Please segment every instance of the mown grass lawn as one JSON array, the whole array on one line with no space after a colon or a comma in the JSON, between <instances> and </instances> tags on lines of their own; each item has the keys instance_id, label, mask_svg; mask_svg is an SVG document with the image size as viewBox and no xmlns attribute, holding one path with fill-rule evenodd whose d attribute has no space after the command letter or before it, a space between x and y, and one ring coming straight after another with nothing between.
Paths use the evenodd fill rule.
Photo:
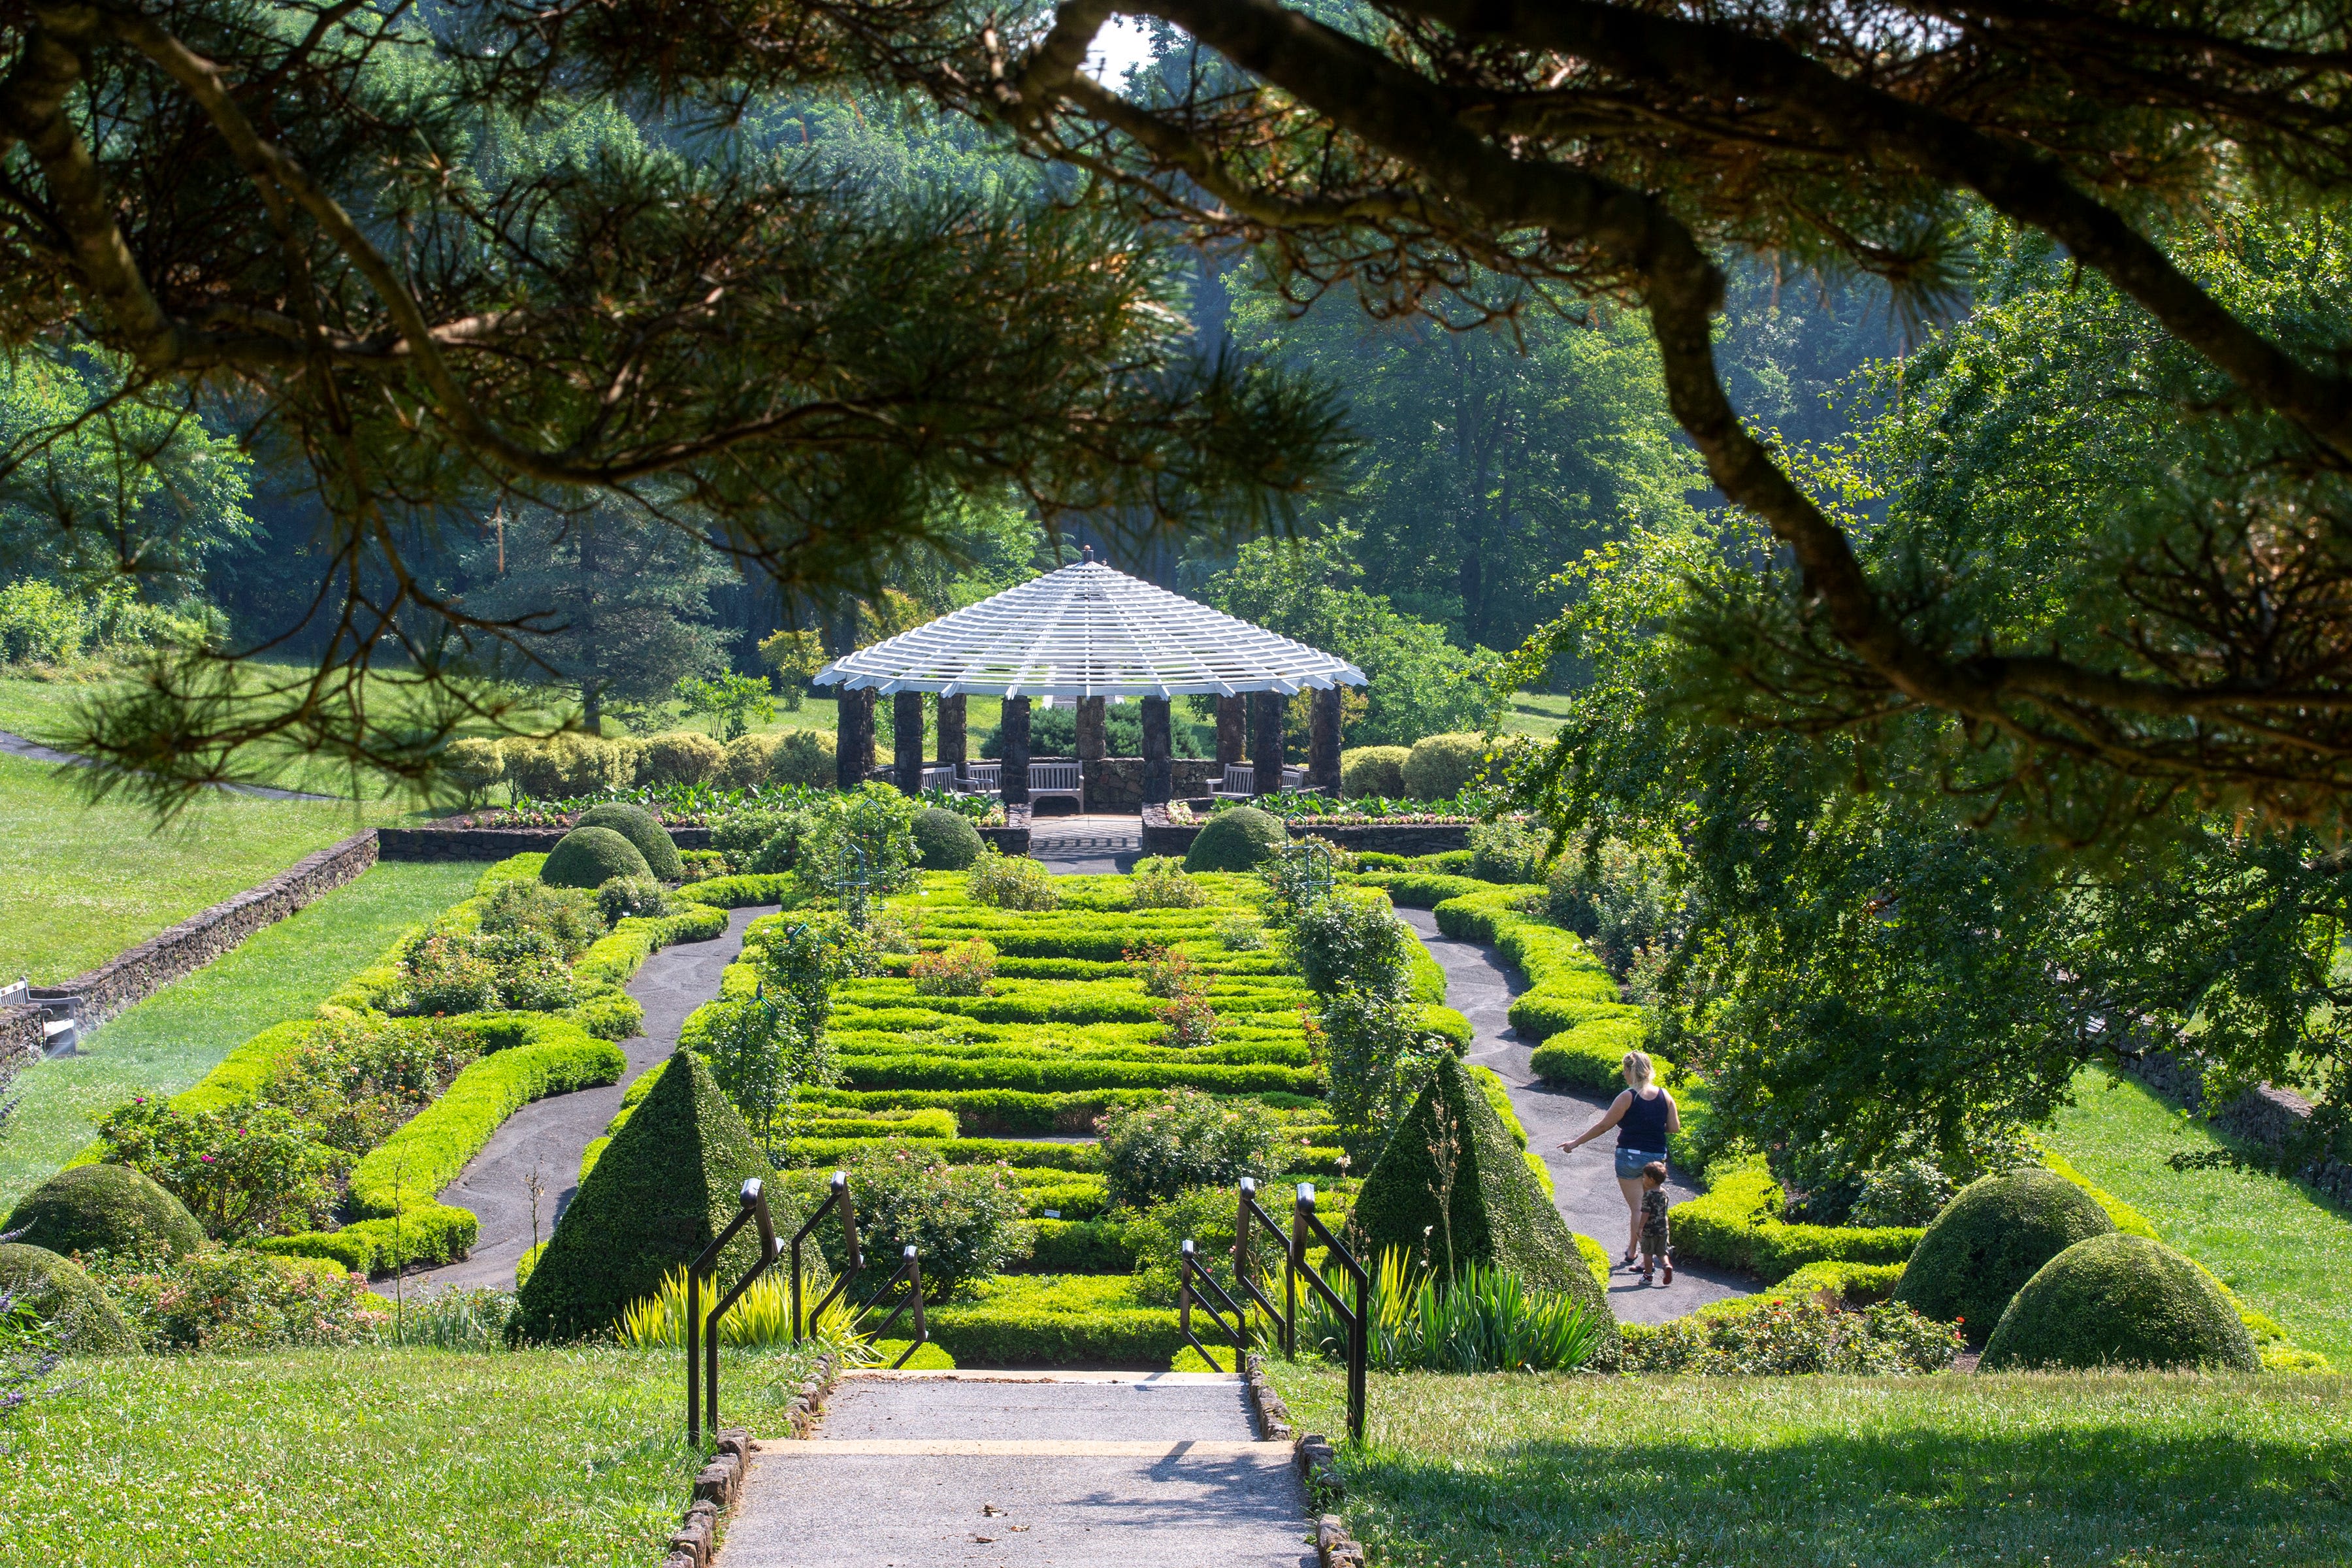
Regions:
<instances>
[{"instance_id":1,"label":"mown grass lawn","mask_svg":"<svg viewBox=\"0 0 2352 1568\"><path fill-rule=\"evenodd\" d=\"M470 894L481 867L460 864L383 864L254 936L222 958L148 998L84 1039L78 1054L39 1063L15 1079L10 1090L25 1097L0 1143L0 1215L79 1150L93 1136L95 1119L138 1091L176 1092L193 1085L240 1043L273 1023L307 1016L342 980L377 960L403 930Z\"/></svg>"},{"instance_id":2,"label":"mown grass lawn","mask_svg":"<svg viewBox=\"0 0 2352 1568\"><path fill-rule=\"evenodd\" d=\"M2061 1111L2044 1141L2096 1184L2146 1214L2167 1242L2193 1256L2255 1308L2277 1319L2298 1342L2328 1356L2339 1369L2352 1370L2352 1219L2304 1185L2275 1177L2230 1169L2175 1171L2165 1161L2175 1152L2207 1152L2226 1145L2209 1127L2183 1116L2141 1084L2090 1068L2075 1080L2076 1104Z\"/></svg>"},{"instance_id":3,"label":"mown grass lawn","mask_svg":"<svg viewBox=\"0 0 2352 1568\"><path fill-rule=\"evenodd\" d=\"M2296 1568L2346 1563L2352 1524L2352 1383L2339 1377L2097 1374L1863 1379L1583 1379L1549 1375L1373 1375L1367 1449L1340 1455L1348 1492L1340 1511L1382 1568L1523 1568L1563 1563L1623 1568L1894 1568L1898 1565L2020 1563L2080 1568ZM1274 1380L1308 1430L1343 1432L1344 1383L1338 1371L1275 1364Z\"/></svg>"},{"instance_id":4,"label":"mown grass lawn","mask_svg":"<svg viewBox=\"0 0 2352 1568\"><path fill-rule=\"evenodd\" d=\"M1556 734L1566 720L1572 699L1567 696L1522 691L1514 695L1502 718L1502 728L1506 733L1530 735L1549 740Z\"/></svg>"},{"instance_id":5,"label":"mown grass lawn","mask_svg":"<svg viewBox=\"0 0 2352 1568\"><path fill-rule=\"evenodd\" d=\"M680 1358L607 1349L467 1353L413 1348L121 1359L71 1363L69 1393L39 1400L0 1428L13 1447L0 1463L0 1563L154 1568L188 1564L446 1568L645 1568L659 1561L702 1459L684 1443ZM787 1397L801 1363L781 1355L760 1358ZM752 1386L741 1356L730 1363L735 1391Z\"/></svg>"}]
</instances>

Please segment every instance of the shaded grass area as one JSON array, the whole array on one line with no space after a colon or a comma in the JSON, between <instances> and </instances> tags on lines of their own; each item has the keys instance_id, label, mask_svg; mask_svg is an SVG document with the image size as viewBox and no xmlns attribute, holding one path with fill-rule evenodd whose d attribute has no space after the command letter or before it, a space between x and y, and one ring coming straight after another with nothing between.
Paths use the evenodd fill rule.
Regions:
<instances>
[{"instance_id":1,"label":"shaded grass area","mask_svg":"<svg viewBox=\"0 0 2352 1568\"><path fill-rule=\"evenodd\" d=\"M686 1446L677 1358L604 1349L466 1354L422 1348L126 1359L73 1363L70 1393L38 1402L4 1427L15 1447L0 1474L0 1562L52 1564L416 1565L505 1564L519 1568L639 1568L657 1561L688 1501L700 1457Z\"/></svg>"},{"instance_id":2,"label":"shaded grass area","mask_svg":"<svg viewBox=\"0 0 2352 1568\"><path fill-rule=\"evenodd\" d=\"M2089 1068L2075 1079L2076 1104L2061 1111L2044 1141L2094 1183L2146 1215L2166 1241L2194 1257L2256 1309L2278 1320L2294 1340L2343 1366L2352 1366L2352 1220L2305 1186L2273 1176L2225 1169L2175 1171L2164 1162L2175 1152L2207 1152L2229 1146L2213 1130L2183 1115L2138 1082Z\"/></svg>"},{"instance_id":3,"label":"shaded grass area","mask_svg":"<svg viewBox=\"0 0 2352 1568\"><path fill-rule=\"evenodd\" d=\"M2140 1568L2342 1563L2352 1519L2352 1384L2341 1378L2105 1373L1853 1380L1812 1377L1630 1380L1529 1374L1372 1376L1367 1450L1340 1454L1348 1489L1341 1512L1383 1568L1588 1563L1620 1568L1808 1568L1990 1563ZM1272 1375L1307 1430L1343 1432L1344 1385L1339 1372L1275 1364Z\"/></svg>"},{"instance_id":4,"label":"shaded grass area","mask_svg":"<svg viewBox=\"0 0 2352 1568\"><path fill-rule=\"evenodd\" d=\"M91 806L78 796L73 768L0 756L0 980L29 975L37 984L62 982L211 905L286 869L305 856L398 814L386 807L267 800L213 792L194 804L177 822L160 827L142 806L119 799Z\"/></svg>"},{"instance_id":5,"label":"shaded grass area","mask_svg":"<svg viewBox=\"0 0 2352 1568\"><path fill-rule=\"evenodd\" d=\"M114 1018L83 1041L78 1054L39 1063L14 1080L25 1100L0 1142L0 1214L79 1150L93 1135L96 1118L142 1090L172 1094L191 1086L236 1046L272 1023L306 1016L347 977L374 962L404 928L469 895L481 869L478 864L379 864L359 879L255 935L232 952Z\"/></svg>"},{"instance_id":6,"label":"shaded grass area","mask_svg":"<svg viewBox=\"0 0 2352 1568\"><path fill-rule=\"evenodd\" d=\"M1571 697L1523 691L1514 695L1503 716L1502 728L1506 733L1527 734L1547 739L1555 735L1565 721L1572 700Z\"/></svg>"}]
</instances>

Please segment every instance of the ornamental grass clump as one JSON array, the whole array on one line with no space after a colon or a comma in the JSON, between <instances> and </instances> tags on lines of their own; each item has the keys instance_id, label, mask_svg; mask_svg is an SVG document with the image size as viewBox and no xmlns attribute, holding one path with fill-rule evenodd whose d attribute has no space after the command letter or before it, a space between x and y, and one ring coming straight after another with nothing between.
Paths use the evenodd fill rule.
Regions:
<instances>
[{"instance_id":1,"label":"ornamental grass clump","mask_svg":"<svg viewBox=\"0 0 2352 1568\"><path fill-rule=\"evenodd\" d=\"M976 937L930 952L917 954L908 972L918 994L944 996L980 996L988 994L996 972L997 950L988 940Z\"/></svg>"},{"instance_id":2,"label":"ornamental grass clump","mask_svg":"<svg viewBox=\"0 0 2352 1568\"><path fill-rule=\"evenodd\" d=\"M1373 1370L1458 1373L1573 1371L1598 1364L1614 1347L1614 1326L1605 1308L1578 1295L1533 1288L1512 1270L1472 1263L1449 1277L1438 1270L1414 1268L1404 1248L1384 1249L1373 1269L1367 1329L1368 1359ZM1299 1345L1335 1360L1346 1359L1348 1331L1318 1293L1303 1290L1298 1320Z\"/></svg>"},{"instance_id":3,"label":"ornamental grass clump","mask_svg":"<svg viewBox=\"0 0 2352 1568\"><path fill-rule=\"evenodd\" d=\"M972 901L1007 910L1047 912L1059 908L1060 897L1052 873L1042 863L1026 857L1006 857L990 847L973 860L967 878L967 894Z\"/></svg>"}]
</instances>

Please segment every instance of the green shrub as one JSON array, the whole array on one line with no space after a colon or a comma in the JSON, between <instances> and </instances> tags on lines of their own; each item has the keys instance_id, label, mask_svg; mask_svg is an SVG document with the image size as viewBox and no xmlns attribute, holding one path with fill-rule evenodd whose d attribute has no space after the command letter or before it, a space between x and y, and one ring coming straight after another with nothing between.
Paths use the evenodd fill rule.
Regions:
<instances>
[{"instance_id":1,"label":"green shrub","mask_svg":"<svg viewBox=\"0 0 2352 1568\"><path fill-rule=\"evenodd\" d=\"M1398 746L1372 746L1347 749L1341 755L1341 793L1350 798L1371 796L1392 798L1405 795L1403 765L1410 753L1408 748Z\"/></svg>"},{"instance_id":2,"label":"green shrub","mask_svg":"<svg viewBox=\"0 0 2352 1568\"><path fill-rule=\"evenodd\" d=\"M1914 1375L1948 1370L1963 1345L1952 1325L1934 1321L1899 1303L1884 1303L1854 1310L1834 1310L1809 1295L1737 1304L1739 1310L1706 1311L1654 1325L1626 1327L1624 1369L1637 1373L1757 1374Z\"/></svg>"},{"instance_id":3,"label":"green shrub","mask_svg":"<svg viewBox=\"0 0 2352 1568\"><path fill-rule=\"evenodd\" d=\"M640 1102L581 1185L518 1299L518 1331L531 1340L595 1337L607 1332L628 1303L657 1293L668 1272L693 1260L739 1211L742 1183L772 1174L748 1130L698 1058L684 1051L673 1053L655 1087ZM738 1276L756 1260L756 1240L746 1236L720 1260L723 1272ZM798 1221L788 1206L775 1216L780 1230Z\"/></svg>"},{"instance_id":4,"label":"green shrub","mask_svg":"<svg viewBox=\"0 0 2352 1568\"><path fill-rule=\"evenodd\" d=\"M1608 1304L1578 1255L1572 1235L1540 1190L1479 1085L1451 1055L1439 1058L1427 1088L1400 1123L1357 1194L1350 1222L1368 1257L1393 1248L1448 1276L1473 1262L1498 1267L1537 1289L1559 1291L1584 1300L1606 1321ZM1613 1340L1596 1355L1597 1365L1614 1364Z\"/></svg>"},{"instance_id":5,"label":"green shrub","mask_svg":"<svg viewBox=\"0 0 2352 1568\"><path fill-rule=\"evenodd\" d=\"M48 1327L60 1349L78 1354L119 1354L140 1348L140 1337L100 1284L78 1263L47 1248L22 1243L0 1243L0 1291L16 1297L36 1320Z\"/></svg>"},{"instance_id":6,"label":"green shrub","mask_svg":"<svg viewBox=\"0 0 2352 1568\"><path fill-rule=\"evenodd\" d=\"M863 1141L840 1162L847 1173L861 1237L869 1258L883 1270L896 1268L904 1246L917 1247L929 1300L946 1300L973 1282L1001 1272L1028 1252L1031 1237L1022 1221L1023 1201L1010 1168L1000 1163L953 1165L939 1154L915 1142ZM846 1266L838 1229L829 1226L824 1231L827 1261L836 1270ZM798 1189L814 1204L822 1174L813 1172L799 1177Z\"/></svg>"},{"instance_id":7,"label":"green shrub","mask_svg":"<svg viewBox=\"0 0 2352 1568\"><path fill-rule=\"evenodd\" d=\"M1014 1368L1075 1364L1158 1369L1166 1367L1184 1343L1174 1310L1142 1304L1129 1279L1121 1277L1025 1275L999 1278L976 1286L971 1301L948 1304L929 1314L930 1335L962 1365Z\"/></svg>"},{"instance_id":8,"label":"green shrub","mask_svg":"<svg viewBox=\"0 0 2352 1568\"><path fill-rule=\"evenodd\" d=\"M1169 1200L1186 1188L1232 1186L1245 1175L1267 1181L1284 1170L1292 1144L1278 1116L1263 1105L1180 1089L1157 1106L1111 1109L1101 1123L1101 1155L1112 1202L1139 1205Z\"/></svg>"},{"instance_id":9,"label":"green shrub","mask_svg":"<svg viewBox=\"0 0 2352 1568\"><path fill-rule=\"evenodd\" d=\"M770 756L769 779L775 784L810 788L832 788L837 782L836 742L833 735L817 730L793 729L782 732Z\"/></svg>"},{"instance_id":10,"label":"green shrub","mask_svg":"<svg viewBox=\"0 0 2352 1568\"><path fill-rule=\"evenodd\" d=\"M138 1097L109 1112L98 1124L104 1161L135 1168L176 1196L215 1238L237 1239L317 1224L333 1206L332 1181L344 1169L344 1154L316 1138L318 1130L280 1107L263 1105L191 1112L151 1097Z\"/></svg>"},{"instance_id":11,"label":"green shrub","mask_svg":"<svg viewBox=\"0 0 2352 1568\"><path fill-rule=\"evenodd\" d=\"M985 845L976 827L961 814L940 807L927 807L916 813L912 826L921 867L929 870L961 870L970 868L981 854Z\"/></svg>"},{"instance_id":12,"label":"green shrub","mask_svg":"<svg viewBox=\"0 0 2352 1568\"><path fill-rule=\"evenodd\" d=\"M2002 1312L1979 1364L1982 1371L2116 1366L2162 1369L2201 1366L2244 1372L2259 1371L2261 1363L2238 1314L2215 1283L2190 1260L2156 1240L2110 1232L2076 1242L2042 1266L2020 1289Z\"/></svg>"},{"instance_id":13,"label":"green shrub","mask_svg":"<svg viewBox=\"0 0 2352 1568\"><path fill-rule=\"evenodd\" d=\"M1643 950L1672 942L1686 919L1686 899L1675 886L1667 867L1675 849L1642 848L1614 838L1604 840L1583 854L1563 856L1546 877L1546 910L1554 922L1585 939L1615 973L1624 974Z\"/></svg>"},{"instance_id":14,"label":"green shrub","mask_svg":"<svg viewBox=\"0 0 2352 1568\"><path fill-rule=\"evenodd\" d=\"M600 805L580 815L574 829L600 827L610 828L629 841L638 851L656 879L670 884L684 880L684 870L674 841L657 820L643 807L630 803L614 802Z\"/></svg>"},{"instance_id":15,"label":"green shrub","mask_svg":"<svg viewBox=\"0 0 2352 1568\"><path fill-rule=\"evenodd\" d=\"M1279 819L1265 812L1248 805L1217 813L1199 830L1182 862L1186 872L1244 872L1254 870L1278 848L1288 845L1288 835Z\"/></svg>"},{"instance_id":16,"label":"green shrub","mask_svg":"<svg viewBox=\"0 0 2352 1568\"><path fill-rule=\"evenodd\" d=\"M540 740L516 739L502 742L509 777L520 796L547 800L577 798L626 786L633 782L634 768L630 758L617 747L600 738L568 732Z\"/></svg>"},{"instance_id":17,"label":"green shrub","mask_svg":"<svg viewBox=\"0 0 2352 1568\"><path fill-rule=\"evenodd\" d=\"M967 896L974 902L1008 910L1044 911L1057 909L1060 900L1052 872L1040 862L1026 857L1007 857L985 847L970 866L967 882Z\"/></svg>"},{"instance_id":18,"label":"green shrub","mask_svg":"<svg viewBox=\"0 0 2352 1568\"><path fill-rule=\"evenodd\" d=\"M740 790L761 786L771 782L771 770L781 737L773 734L745 734L726 744L717 774L717 782L724 787Z\"/></svg>"},{"instance_id":19,"label":"green shrub","mask_svg":"<svg viewBox=\"0 0 2352 1568\"><path fill-rule=\"evenodd\" d=\"M1639 1008L1620 1002L1617 985L1607 969L1578 936L1521 908L1537 889L1471 883L1475 891L1443 900L1433 908L1442 931L1452 938L1488 942L1528 976L1532 985L1513 1001L1507 1016L1522 1039L1549 1043L1552 1037L1604 1020L1639 1020ZM1565 1049L1546 1059L1565 1075L1587 1073L1606 1042L1623 1037L1622 1026L1561 1042ZM1606 1089L1606 1079L1589 1087ZM1573 1075L1562 1081L1580 1082Z\"/></svg>"},{"instance_id":20,"label":"green shrub","mask_svg":"<svg viewBox=\"0 0 2352 1568\"><path fill-rule=\"evenodd\" d=\"M600 885L593 896L598 911L605 923L612 926L627 918L652 919L661 917L667 904L662 884L650 878L615 877Z\"/></svg>"},{"instance_id":21,"label":"green shrub","mask_svg":"<svg viewBox=\"0 0 2352 1568\"><path fill-rule=\"evenodd\" d=\"M647 782L658 784L692 785L706 784L719 772L726 754L721 743L701 731L681 731L656 734L646 742L645 768Z\"/></svg>"},{"instance_id":22,"label":"green shrub","mask_svg":"<svg viewBox=\"0 0 2352 1568\"><path fill-rule=\"evenodd\" d=\"M443 756L443 774L461 791L468 808L477 804L489 789L505 779L507 772L505 757L499 742L496 739L467 738L453 741Z\"/></svg>"},{"instance_id":23,"label":"green shrub","mask_svg":"<svg viewBox=\"0 0 2352 1568\"><path fill-rule=\"evenodd\" d=\"M575 827L559 841L541 870L541 879L551 885L593 890L614 877L652 877L652 871L642 854L629 839L607 826Z\"/></svg>"},{"instance_id":24,"label":"green shrub","mask_svg":"<svg viewBox=\"0 0 2352 1568\"><path fill-rule=\"evenodd\" d=\"M908 971L918 994L936 996L978 996L987 994L996 970L997 952L992 942L978 937L916 955Z\"/></svg>"},{"instance_id":25,"label":"green shrub","mask_svg":"<svg viewBox=\"0 0 2352 1568\"><path fill-rule=\"evenodd\" d=\"M2045 1169L2025 1168L1984 1177L1962 1191L1923 1234L1895 1297L1937 1321L1960 1321L1972 1344L1983 1345L2014 1294L2046 1263L2078 1242L2113 1231L2113 1224L2093 1198L2073 1184Z\"/></svg>"},{"instance_id":26,"label":"green shrub","mask_svg":"<svg viewBox=\"0 0 2352 1568\"><path fill-rule=\"evenodd\" d=\"M1903 1262L1916 1248L1921 1233L1913 1227L1852 1227L1784 1224L1779 1217L1783 1195L1759 1155L1719 1163L1706 1171L1708 1191L1671 1209L1676 1258L1714 1264L1755 1275L1768 1283L1780 1281L1808 1265L1822 1261L1885 1265Z\"/></svg>"},{"instance_id":27,"label":"green shrub","mask_svg":"<svg viewBox=\"0 0 2352 1568\"><path fill-rule=\"evenodd\" d=\"M160 1267L150 1261L110 1260L100 1275L106 1287L125 1308L149 1349L160 1352L247 1352L287 1348L348 1346L370 1342L386 1323L382 1303L337 1262L312 1258L268 1256L243 1249L224 1249L189 1255Z\"/></svg>"},{"instance_id":28,"label":"green shrub","mask_svg":"<svg viewBox=\"0 0 2352 1568\"><path fill-rule=\"evenodd\" d=\"M1517 818L1507 818L1476 825L1470 830L1471 876L1484 881L1505 884L1532 884L1544 880L1549 859L1549 836Z\"/></svg>"},{"instance_id":29,"label":"green shrub","mask_svg":"<svg viewBox=\"0 0 2352 1568\"><path fill-rule=\"evenodd\" d=\"M540 932L554 942L563 961L572 961L604 935L610 921L604 916L596 895L584 889L534 881L509 880L496 886L482 903L479 930L490 935L524 931Z\"/></svg>"},{"instance_id":30,"label":"green shrub","mask_svg":"<svg viewBox=\"0 0 2352 1568\"><path fill-rule=\"evenodd\" d=\"M203 1227L180 1200L144 1173L121 1164L92 1164L64 1170L28 1194L0 1226L0 1234L19 1233L24 1243L57 1253L180 1254L203 1247L208 1239Z\"/></svg>"},{"instance_id":31,"label":"green shrub","mask_svg":"<svg viewBox=\"0 0 2352 1568\"><path fill-rule=\"evenodd\" d=\"M1045 1274L1128 1274L1134 1267L1135 1256L1128 1242L1125 1224L1111 1220L1033 1219L1030 1224L1034 1235L1034 1247L1024 1266L1028 1271Z\"/></svg>"},{"instance_id":32,"label":"green shrub","mask_svg":"<svg viewBox=\"0 0 2352 1568\"><path fill-rule=\"evenodd\" d=\"M679 900L724 910L780 903L794 892L793 879L786 873L771 875L738 875L716 877L681 887L675 895Z\"/></svg>"},{"instance_id":33,"label":"green shrub","mask_svg":"<svg viewBox=\"0 0 2352 1568\"><path fill-rule=\"evenodd\" d=\"M1404 793L1417 799L1433 800L1451 798L1479 776L1486 763L1488 746L1484 736L1467 731L1428 736L1413 743L1401 769Z\"/></svg>"},{"instance_id":34,"label":"green shrub","mask_svg":"<svg viewBox=\"0 0 2352 1568\"><path fill-rule=\"evenodd\" d=\"M480 1011L498 1006L499 974L481 942L471 933L443 931L423 934L404 959L404 995L396 1002L394 1010L418 1016L444 1016Z\"/></svg>"},{"instance_id":35,"label":"green shrub","mask_svg":"<svg viewBox=\"0 0 2352 1568\"><path fill-rule=\"evenodd\" d=\"M1129 876L1129 900L1134 910L1201 908L1213 900L1208 888L1186 873L1183 859L1174 857L1152 857L1138 860Z\"/></svg>"}]
</instances>

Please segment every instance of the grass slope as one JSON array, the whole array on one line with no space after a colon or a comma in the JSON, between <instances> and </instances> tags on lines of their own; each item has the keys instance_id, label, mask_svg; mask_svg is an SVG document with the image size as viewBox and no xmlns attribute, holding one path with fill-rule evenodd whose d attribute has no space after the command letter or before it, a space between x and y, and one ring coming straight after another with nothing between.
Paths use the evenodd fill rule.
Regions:
<instances>
[{"instance_id":1,"label":"grass slope","mask_svg":"<svg viewBox=\"0 0 2352 1568\"><path fill-rule=\"evenodd\" d=\"M2145 1215L2167 1242L2196 1258L2254 1308L2277 1319L2294 1339L2343 1366L2352 1366L2352 1225L2344 1214L2294 1182L2230 1169L2177 1172L2164 1163L2174 1152L2208 1152L2226 1146L2208 1127L2185 1118L2142 1085L2094 1068L2076 1079L2077 1104L2062 1111L2044 1141L2093 1183Z\"/></svg>"},{"instance_id":2,"label":"grass slope","mask_svg":"<svg viewBox=\"0 0 2352 1568\"><path fill-rule=\"evenodd\" d=\"M71 1392L36 1403L8 1426L13 1450L0 1472L0 1562L71 1565L281 1564L434 1568L451 1563L635 1568L656 1562L687 1502L700 1459L686 1446L677 1357L608 1350L476 1353L385 1349L143 1358L75 1363L67 1373ZM781 1405L763 1420L764 1382L779 1384L786 1400L804 1358L761 1356L757 1372L731 1352L729 1417L781 1430Z\"/></svg>"},{"instance_id":3,"label":"grass slope","mask_svg":"<svg viewBox=\"0 0 2352 1568\"><path fill-rule=\"evenodd\" d=\"M2352 1384L2341 1378L2072 1374L1850 1380L1816 1377L1613 1380L1535 1375L1372 1375L1366 1452L1341 1451L1347 1521L1382 1568L1591 1564L1616 1568L1892 1568L1913 1564L2023 1563L2057 1568L2182 1568L2260 1563L2271 1568L2341 1563L2352 1518L2343 1485L2352 1471ZM1343 1373L1275 1363L1273 1378L1306 1430L1343 1431Z\"/></svg>"},{"instance_id":4,"label":"grass slope","mask_svg":"<svg viewBox=\"0 0 2352 1568\"><path fill-rule=\"evenodd\" d=\"M235 1047L272 1023L306 1016L345 979L376 961L403 929L469 895L481 868L461 864L383 864L253 937L229 953L113 1019L82 1043L81 1054L41 1063L15 1080L26 1098L0 1146L0 1211L4 1211L89 1142L96 1118L134 1092L176 1092L190 1087Z\"/></svg>"},{"instance_id":5,"label":"grass slope","mask_svg":"<svg viewBox=\"0 0 2352 1568\"><path fill-rule=\"evenodd\" d=\"M390 808L267 800L214 793L194 805L179 821L159 829L147 811L125 800L89 805L76 795L76 769L0 756L0 979L29 975L36 984L58 984L370 825L398 815Z\"/></svg>"}]
</instances>

